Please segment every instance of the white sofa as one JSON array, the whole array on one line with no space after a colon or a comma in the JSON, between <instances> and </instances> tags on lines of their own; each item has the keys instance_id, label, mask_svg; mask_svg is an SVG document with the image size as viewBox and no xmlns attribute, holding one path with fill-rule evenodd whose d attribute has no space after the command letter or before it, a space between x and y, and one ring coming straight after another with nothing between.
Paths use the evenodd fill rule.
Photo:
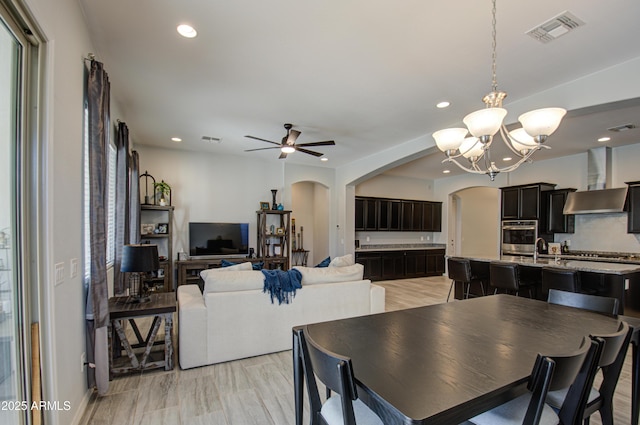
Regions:
<instances>
[{"instance_id":1,"label":"white sofa","mask_svg":"<svg viewBox=\"0 0 640 425\"><path fill-rule=\"evenodd\" d=\"M302 273L302 289L298 289L295 296L289 304L278 304L276 299L272 305L269 293L263 293L264 275L260 271L236 270L240 267L207 270L200 273L205 282L204 292L200 292L198 285L182 285L177 290L178 313L179 364L184 369L292 349L292 327L312 323L384 312L385 304L385 291L383 287L371 284L370 280L363 280L363 266L358 263L341 267L316 268L296 267Z\"/></svg>"}]
</instances>

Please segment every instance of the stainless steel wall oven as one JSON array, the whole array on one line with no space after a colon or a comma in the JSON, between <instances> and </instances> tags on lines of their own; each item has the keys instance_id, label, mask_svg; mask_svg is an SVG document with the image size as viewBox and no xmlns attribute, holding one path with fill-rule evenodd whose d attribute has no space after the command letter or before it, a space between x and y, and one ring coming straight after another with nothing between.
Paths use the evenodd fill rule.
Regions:
<instances>
[{"instance_id":1,"label":"stainless steel wall oven","mask_svg":"<svg viewBox=\"0 0 640 425\"><path fill-rule=\"evenodd\" d=\"M538 222L535 220L510 220L508 221L502 221L501 232L501 254L524 255L532 255L535 250L535 243L538 236Z\"/></svg>"}]
</instances>

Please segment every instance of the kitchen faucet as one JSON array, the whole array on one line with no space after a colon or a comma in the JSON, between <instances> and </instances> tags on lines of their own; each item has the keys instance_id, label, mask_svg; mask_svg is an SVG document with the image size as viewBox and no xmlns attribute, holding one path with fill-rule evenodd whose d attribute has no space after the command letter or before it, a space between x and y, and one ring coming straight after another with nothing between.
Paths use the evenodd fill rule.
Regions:
<instances>
[{"instance_id":1,"label":"kitchen faucet","mask_svg":"<svg viewBox=\"0 0 640 425\"><path fill-rule=\"evenodd\" d=\"M544 238L540 237L539 237L535 240L534 247L533 259L535 263L537 261L538 251L538 242L541 241L543 242L543 247L546 242Z\"/></svg>"}]
</instances>

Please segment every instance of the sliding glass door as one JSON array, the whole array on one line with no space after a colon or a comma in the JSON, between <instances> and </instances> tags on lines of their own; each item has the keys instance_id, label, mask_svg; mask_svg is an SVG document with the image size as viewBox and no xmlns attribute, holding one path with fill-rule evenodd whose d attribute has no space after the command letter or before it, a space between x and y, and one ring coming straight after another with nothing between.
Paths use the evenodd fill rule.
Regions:
<instances>
[{"instance_id":1,"label":"sliding glass door","mask_svg":"<svg viewBox=\"0 0 640 425\"><path fill-rule=\"evenodd\" d=\"M20 207L19 165L21 149L23 106L24 44L17 37L5 17L4 13L0 13L0 404L0 424L26 424L26 413L18 402L27 401L24 378L25 374L23 361L25 349L23 316L23 295L20 268L21 237L19 218L21 214ZM0 6L0 12L5 11Z\"/></svg>"}]
</instances>

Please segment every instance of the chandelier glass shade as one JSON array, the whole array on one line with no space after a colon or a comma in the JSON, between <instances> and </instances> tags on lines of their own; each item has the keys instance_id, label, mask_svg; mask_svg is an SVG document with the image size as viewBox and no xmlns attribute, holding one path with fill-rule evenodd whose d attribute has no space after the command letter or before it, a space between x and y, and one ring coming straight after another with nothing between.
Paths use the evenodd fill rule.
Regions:
<instances>
[{"instance_id":1,"label":"chandelier glass shade","mask_svg":"<svg viewBox=\"0 0 640 425\"><path fill-rule=\"evenodd\" d=\"M496 0L492 0L492 30L493 43L492 68L493 74L492 91L482 99L486 107L471 113L464 117L463 122L467 128L449 128L437 131L432 134L438 148L445 153L447 157L443 162L452 162L465 171L477 174L487 174L493 181L498 173L512 171L531 158L534 153L543 148L550 148L542 144L556 131L562 119L566 113L565 109L555 107L539 109L524 113L518 119L523 127L508 132L503 122L508 110L502 108L502 102L507 94L497 89L496 66ZM499 169L491 158L490 148L495 137L498 133L505 144L519 159L516 163ZM458 161L459 157L467 158L467 166Z\"/></svg>"}]
</instances>

